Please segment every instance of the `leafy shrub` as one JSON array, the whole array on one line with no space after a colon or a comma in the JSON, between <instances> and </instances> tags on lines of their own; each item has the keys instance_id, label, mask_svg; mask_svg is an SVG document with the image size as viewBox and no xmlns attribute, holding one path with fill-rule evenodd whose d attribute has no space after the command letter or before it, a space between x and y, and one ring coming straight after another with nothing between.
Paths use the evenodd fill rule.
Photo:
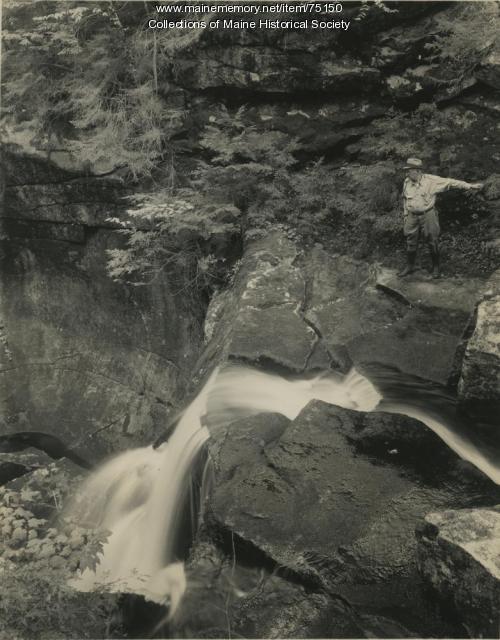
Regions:
<instances>
[{"instance_id":1,"label":"leafy shrub","mask_svg":"<svg viewBox=\"0 0 500 640\"><path fill-rule=\"evenodd\" d=\"M210 162L200 162L195 175L194 186L213 201L231 203L245 211L250 207L256 208L266 204L270 198L280 196L289 183L289 171L296 163L293 153L296 149L296 142L285 133L271 130L264 132L248 121L246 110L243 106L234 113L221 106L201 135L200 144L210 156Z\"/></svg>"},{"instance_id":2,"label":"leafy shrub","mask_svg":"<svg viewBox=\"0 0 500 640\"><path fill-rule=\"evenodd\" d=\"M305 243L321 240L344 218L353 223L360 214L360 194L352 190L353 176L335 170L319 161L298 170L295 157L296 143L288 134L270 130L264 135L253 125L245 108L232 112L221 106L211 117L199 140L207 155L188 176L189 189L160 189L154 192L132 196L127 220L112 220L121 227L126 240L126 248L110 249L108 266L111 276L137 285L152 284L167 268L170 279L182 272L181 285L209 291L229 279L232 261L239 257L228 245L238 245L240 233L249 240L279 228L290 237ZM379 180L376 175L373 187L369 189L371 213L386 213L393 209L395 199L393 179Z\"/></svg>"},{"instance_id":3,"label":"leafy shrub","mask_svg":"<svg viewBox=\"0 0 500 640\"><path fill-rule=\"evenodd\" d=\"M244 107L233 114L221 106L201 135L200 144L210 158L200 161L189 177L190 187L181 189L164 188L148 193L137 194L130 198L132 205L127 211L127 220L112 220L121 227L126 240L126 248L110 249L108 266L111 277L137 285L151 284L167 269L171 279L177 274L183 288L189 287L209 291L229 277L232 261L239 258L238 246L242 228L263 230L277 222L276 210L282 206L284 195L290 188L291 180L288 169L295 163L293 152L295 146L288 136L279 132L271 132L264 136L253 126L246 123Z\"/></svg>"},{"instance_id":4,"label":"leafy shrub","mask_svg":"<svg viewBox=\"0 0 500 640\"><path fill-rule=\"evenodd\" d=\"M105 538L105 533L80 527L76 523L59 518L62 512L62 505L67 493L74 484L69 475L54 465L34 471L19 491L0 487L0 577L0 638L4 640L16 638L68 638L105 637L115 599L109 594L96 592L88 594L79 593L68 586L68 581L77 570L95 566ZM42 515L41 511L54 514L48 517Z\"/></svg>"},{"instance_id":5,"label":"leafy shrub","mask_svg":"<svg viewBox=\"0 0 500 640\"><path fill-rule=\"evenodd\" d=\"M260 131L251 121L244 107L233 113L222 107L201 136L201 145L211 155L210 162L201 163L196 173L196 184L206 196L238 206L244 214L243 221L245 236L250 238L264 234L277 226L307 242L320 236L326 226L330 226L336 214L332 201L334 186L333 172L320 161L298 170L295 154L298 147L297 142L286 133L274 130Z\"/></svg>"},{"instance_id":6,"label":"leafy shrub","mask_svg":"<svg viewBox=\"0 0 500 640\"><path fill-rule=\"evenodd\" d=\"M128 209L128 220L113 219L121 228L121 232L126 238L126 248L109 250L108 272L115 279L122 279L134 285L152 284L167 268L171 280L177 275L183 287L192 287L199 290L210 289L221 275L225 259L218 250L218 243L223 245L239 234L238 217L240 212L234 206L211 203L200 198L195 192L188 190L178 191L175 195L166 189L150 193L137 194L130 198L134 206Z\"/></svg>"}]
</instances>

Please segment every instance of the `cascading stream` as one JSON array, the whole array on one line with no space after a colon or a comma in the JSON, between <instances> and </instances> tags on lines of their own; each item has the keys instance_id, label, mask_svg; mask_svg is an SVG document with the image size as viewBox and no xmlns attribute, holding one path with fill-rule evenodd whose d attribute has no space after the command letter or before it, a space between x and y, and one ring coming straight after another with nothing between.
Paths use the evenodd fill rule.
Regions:
<instances>
[{"instance_id":1,"label":"cascading stream","mask_svg":"<svg viewBox=\"0 0 500 640\"><path fill-rule=\"evenodd\" d=\"M107 529L110 533L95 571L87 569L72 580L72 586L86 592L103 584L115 591L139 593L158 603L170 602L170 613L174 612L186 587L182 558L176 557L176 535L183 508L189 495L193 467L210 435L207 425L213 431L242 417L264 412L277 412L293 420L310 401L316 399L345 408L362 411L373 411L382 403L381 409L414 417L424 423L461 457L473 464L496 483L500 485L500 468L467 438L422 409L403 403L381 402L382 397L367 379L354 370L344 376L330 372L309 379L289 380L277 375L242 366L231 365L214 372L200 393L185 411L169 440L156 449L150 446L124 452L107 462L84 482L78 496L67 508L67 514L87 525Z\"/></svg>"}]
</instances>

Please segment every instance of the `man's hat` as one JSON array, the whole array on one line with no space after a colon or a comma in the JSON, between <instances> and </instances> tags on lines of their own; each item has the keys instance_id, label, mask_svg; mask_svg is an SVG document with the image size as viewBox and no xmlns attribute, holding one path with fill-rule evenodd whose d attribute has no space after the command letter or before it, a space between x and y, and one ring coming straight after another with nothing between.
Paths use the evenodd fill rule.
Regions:
<instances>
[{"instance_id":1,"label":"man's hat","mask_svg":"<svg viewBox=\"0 0 500 640\"><path fill-rule=\"evenodd\" d=\"M423 161L417 158L408 158L404 167L404 169L422 169L423 167Z\"/></svg>"}]
</instances>

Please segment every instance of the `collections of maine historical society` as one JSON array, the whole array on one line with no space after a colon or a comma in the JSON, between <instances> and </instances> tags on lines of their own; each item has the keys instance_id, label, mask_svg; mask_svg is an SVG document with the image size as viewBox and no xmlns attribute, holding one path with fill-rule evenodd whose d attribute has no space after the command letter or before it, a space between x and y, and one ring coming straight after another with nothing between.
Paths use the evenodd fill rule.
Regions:
<instances>
[{"instance_id":1,"label":"collections of maine historical society","mask_svg":"<svg viewBox=\"0 0 500 640\"><path fill-rule=\"evenodd\" d=\"M162 4L156 5L157 17L150 19L148 25L150 29L295 29L323 29L348 31L351 22L340 18L343 8L342 3L322 2L277 2L273 3L261 2L255 2L236 4L223 2L216 4L193 3L189 4ZM295 18L280 19L276 14L296 14ZM224 13L224 17L216 18L219 13ZM315 14L322 14L320 17L311 18ZM176 19L175 14L179 14L183 17ZM168 14L167 18L161 14Z\"/></svg>"}]
</instances>

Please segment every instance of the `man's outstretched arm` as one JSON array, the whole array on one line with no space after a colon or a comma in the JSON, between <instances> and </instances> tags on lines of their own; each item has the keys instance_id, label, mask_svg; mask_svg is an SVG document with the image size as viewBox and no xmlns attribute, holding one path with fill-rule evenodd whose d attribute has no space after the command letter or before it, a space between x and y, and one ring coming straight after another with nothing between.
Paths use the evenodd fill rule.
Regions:
<instances>
[{"instance_id":1,"label":"man's outstretched arm","mask_svg":"<svg viewBox=\"0 0 500 640\"><path fill-rule=\"evenodd\" d=\"M467 182L450 178L444 178L437 176L427 174L431 182L432 189L434 193L440 193L449 189L455 188L467 191L474 190L479 190L483 188L484 184L482 183L467 183Z\"/></svg>"}]
</instances>

